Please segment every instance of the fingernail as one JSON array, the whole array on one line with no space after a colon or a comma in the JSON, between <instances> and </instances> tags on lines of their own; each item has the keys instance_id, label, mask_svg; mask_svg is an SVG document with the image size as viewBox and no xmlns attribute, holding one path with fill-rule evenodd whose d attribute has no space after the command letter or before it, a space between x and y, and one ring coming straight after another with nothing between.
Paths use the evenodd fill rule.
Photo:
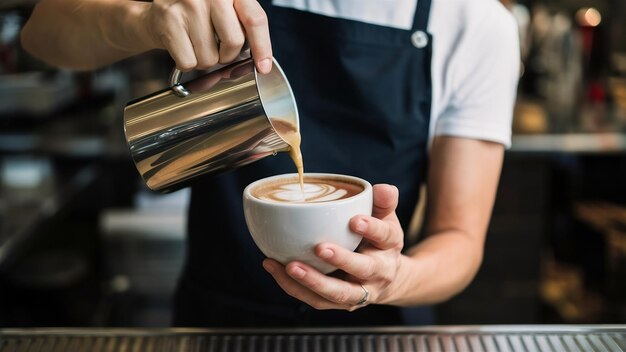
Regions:
<instances>
[{"instance_id":1,"label":"fingernail","mask_svg":"<svg viewBox=\"0 0 626 352\"><path fill-rule=\"evenodd\" d=\"M357 222L356 227L356 231L359 233L364 233L367 229L367 223L365 220L361 219Z\"/></svg>"},{"instance_id":2,"label":"fingernail","mask_svg":"<svg viewBox=\"0 0 626 352\"><path fill-rule=\"evenodd\" d=\"M295 266L291 268L290 272L291 276L296 278L301 279L305 276L306 272L301 268L297 266Z\"/></svg>"},{"instance_id":3,"label":"fingernail","mask_svg":"<svg viewBox=\"0 0 626 352\"><path fill-rule=\"evenodd\" d=\"M264 73L269 73L271 70L272 63L271 59L267 58L266 59L262 59L262 60L258 62L258 67L261 72L261 73L266 74Z\"/></svg>"},{"instance_id":4,"label":"fingernail","mask_svg":"<svg viewBox=\"0 0 626 352\"><path fill-rule=\"evenodd\" d=\"M319 254L320 257L324 259L327 259L333 256L333 251L327 248L325 249L323 249Z\"/></svg>"},{"instance_id":5,"label":"fingernail","mask_svg":"<svg viewBox=\"0 0 626 352\"><path fill-rule=\"evenodd\" d=\"M274 268L272 267L270 263L264 261L262 264L264 268L267 272L272 273L274 272Z\"/></svg>"}]
</instances>

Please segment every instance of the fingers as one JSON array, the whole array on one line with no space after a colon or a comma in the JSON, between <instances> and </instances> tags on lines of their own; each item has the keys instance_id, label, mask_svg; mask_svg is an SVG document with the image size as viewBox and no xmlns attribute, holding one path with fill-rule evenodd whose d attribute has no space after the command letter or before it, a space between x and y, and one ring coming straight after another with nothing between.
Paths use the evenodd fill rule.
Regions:
<instances>
[{"instance_id":1,"label":"fingers","mask_svg":"<svg viewBox=\"0 0 626 352\"><path fill-rule=\"evenodd\" d=\"M219 51L219 62L223 64L231 62L237 58L245 42L245 35L236 13L234 6L231 0L214 0L212 3L212 14L211 19L216 32L220 40Z\"/></svg>"},{"instance_id":2,"label":"fingers","mask_svg":"<svg viewBox=\"0 0 626 352\"><path fill-rule=\"evenodd\" d=\"M197 63L194 47L187 33L187 29L181 17L176 15L169 15L164 18L163 28L159 30L157 35L158 39L162 44L164 48L168 51L176 63L177 68L182 71L188 71L196 67Z\"/></svg>"},{"instance_id":3,"label":"fingers","mask_svg":"<svg viewBox=\"0 0 626 352\"><path fill-rule=\"evenodd\" d=\"M398 189L394 186L385 184L378 184L373 186L373 194L374 198L372 216L377 218L382 219L394 213L398 203L399 193Z\"/></svg>"},{"instance_id":4,"label":"fingers","mask_svg":"<svg viewBox=\"0 0 626 352\"><path fill-rule=\"evenodd\" d=\"M364 293L363 289L360 285L335 278L323 274L308 265L298 262L291 262L285 267L272 260L266 260L263 264L267 271L271 273L283 290L293 297L298 299L308 304L317 309L345 309L350 310L356 308L355 306L362 298Z\"/></svg>"},{"instance_id":5,"label":"fingers","mask_svg":"<svg viewBox=\"0 0 626 352\"><path fill-rule=\"evenodd\" d=\"M180 0L154 0L149 12L145 17L147 31L155 46L167 49L181 71L188 71L195 68L206 69L218 63L229 63L237 58L247 38L258 71L262 73L270 73L272 66L272 52L267 17L260 4L255 0ZM220 41L219 48L217 44L216 34Z\"/></svg>"},{"instance_id":6,"label":"fingers","mask_svg":"<svg viewBox=\"0 0 626 352\"><path fill-rule=\"evenodd\" d=\"M267 272L271 274L279 286L289 295L319 310L336 309L336 305L301 285L287 274L286 269L283 265L272 259L267 259L263 261L263 266Z\"/></svg>"},{"instance_id":7,"label":"fingers","mask_svg":"<svg viewBox=\"0 0 626 352\"><path fill-rule=\"evenodd\" d=\"M176 67L180 70L184 72L190 71L197 66L197 62L192 43L188 37L181 37L176 40L165 44L168 51L171 55L176 64Z\"/></svg>"},{"instance_id":8,"label":"fingers","mask_svg":"<svg viewBox=\"0 0 626 352\"><path fill-rule=\"evenodd\" d=\"M199 3L202 5L198 5L197 12L191 13L188 21L189 23L189 36L193 45L196 62L195 68L200 69L207 69L218 63L219 58L216 39L213 28L208 20L211 11L210 7L202 2Z\"/></svg>"},{"instance_id":9,"label":"fingers","mask_svg":"<svg viewBox=\"0 0 626 352\"><path fill-rule=\"evenodd\" d=\"M343 307L347 308L355 305L361 299L363 291L361 287L357 284L325 275L308 265L300 262L291 262L286 266L287 274L292 278L302 285L306 287L320 296Z\"/></svg>"},{"instance_id":10,"label":"fingers","mask_svg":"<svg viewBox=\"0 0 626 352\"><path fill-rule=\"evenodd\" d=\"M357 278L365 281L378 278L383 270L381 270L382 265L377 257L370 256L348 250L342 247L332 244L321 244L315 247L315 254L328 263Z\"/></svg>"},{"instance_id":11,"label":"fingers","mask_svg":"<svg viewBox=\"0 0 626 352\"><path fill-rule=\"evenodd\" d=\"M378 219L374 217L362 216L356 216L351 219L349 226L351 230L356 233L361 235L369 241L373 245L378 248L383 250L395 248L402 248L403 244L403 231L397 219L388 220L386 221Z\"/></svg>"},{"instance_id":12,"label":"fingers","mask_svg":"<svg viewBox=\"0 0 626 352\"><path fill-rule=\"evenodd\" d=\"M272 66L272 52L269 31L267 16L257 0L236 0L234 4L239 20L243 26L249 43L252 56L259 72L264 73L270 73Z\"/></svg>"}]
</instances>

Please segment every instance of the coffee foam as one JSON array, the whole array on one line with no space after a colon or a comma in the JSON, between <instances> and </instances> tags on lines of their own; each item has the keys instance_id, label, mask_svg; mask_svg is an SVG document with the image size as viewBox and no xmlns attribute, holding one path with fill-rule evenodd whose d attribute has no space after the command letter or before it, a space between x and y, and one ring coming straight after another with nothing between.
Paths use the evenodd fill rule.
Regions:
<instances>
[{"instance_id":1,"label":"coffee foam","mask_svg":"<svg viewBox=\"0 0 626 352\"><path fill-rule=\"evenodd\" d=\"M303 192L297 179L285 179L277 180L260 185L251 191L254 197L262 200L279 202L284 203L315 203L333 201L348 198L360 193L364 190L363 186L347 180L341 179L311 178L305 177Z\"/></svg>"}]
</instances>

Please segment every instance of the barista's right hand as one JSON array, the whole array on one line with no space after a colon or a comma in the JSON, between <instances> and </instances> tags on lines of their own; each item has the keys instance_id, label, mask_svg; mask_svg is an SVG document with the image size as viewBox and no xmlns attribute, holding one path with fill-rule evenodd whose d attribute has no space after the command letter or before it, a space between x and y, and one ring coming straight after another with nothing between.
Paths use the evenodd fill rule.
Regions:
<instances>
[{"instance_id":1,"label":"barista's right hand","mask_svg":"<svg viewBox=\"0 0 626 352\"><path fill-rule=\"evenodd\" d=\"M178 68L183 71L195 69L207 69L219 63L224 64L236 59L247 40L258 71L262 73L269 73L272 65L272 52L267 17L257 0L154 0L151 4L145 7L142 15L144 32L155 48L166 49L175 61Z\"/></svg>"}]
</instances>

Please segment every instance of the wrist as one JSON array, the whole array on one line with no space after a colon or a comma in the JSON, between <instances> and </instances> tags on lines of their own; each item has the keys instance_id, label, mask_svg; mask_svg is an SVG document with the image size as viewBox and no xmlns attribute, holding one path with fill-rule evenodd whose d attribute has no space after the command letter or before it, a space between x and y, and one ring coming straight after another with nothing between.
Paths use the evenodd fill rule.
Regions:
<instances>
[{"instance_id":1,"label":"wrist","mask_svg":"<svg viewBox=\"0 0 626 352\"><path fill-rule=\"evenodd\" d=\"M389 286L386 291L386 293L378 303L382 304L400 306L407 305L408 297L417 280L416 276L419 271L417 264L414 258L402 254L400 257L396 276L394 280Z\"/></svg>"},{"instance_id":2,"label":"wrist","mask_svg":"<svg viewBox=\"0 0 626 352\"><path fill-rule=\"evenodd\" d=\"M135 42L130 45L137 45L143 48L143 51L163 48L155 39L153 33L152 24L149 18L149 14L152 7L152 2L134 1L126 1L130 4L127 4L128 23L131 23L130 30L133 32L128 35Z\"/></svg>"}]
</instances>

